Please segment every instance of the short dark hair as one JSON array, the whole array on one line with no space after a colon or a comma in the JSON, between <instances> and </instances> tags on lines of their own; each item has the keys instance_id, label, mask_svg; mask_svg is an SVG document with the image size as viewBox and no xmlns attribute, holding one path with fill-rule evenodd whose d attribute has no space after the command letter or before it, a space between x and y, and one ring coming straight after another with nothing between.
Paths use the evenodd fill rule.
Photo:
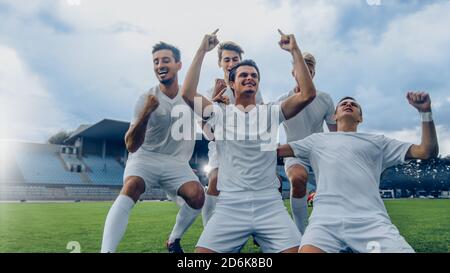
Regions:
<instances>
[{"instance_id":1,"label":"short dark hair","mask_svg":"<svg viewBox=\"0 0 450 273\"><path fill-rule=\"evenodd\" d=\"M218 51L218 57L220 62L222 58L222 52L225 50L229 50L238 53L240 59L242 59L242 55L244 52L242 48L237 44L231 41L227 41L219 44Z\"/></svg>"},{"instance_id":2,"label":"short dark hair","mask_svg":"<svg viewBox=\"0 0 450 273\"><path fill-rule=\"evenodd\" d=\"M343 97L343 98L339 100L338 104L336 105L335 112L336 113L340 103L345 100L349 99L354 101L357 102L356 99L352 97L348 96L347 96ZM358 102L357 105L358 103L358 107L360 111L360 115L362 116L362 108L360 104Z\"/></svg>"},{"instance_id":3,"label":"short dark hair","mask_svg":"<svg viewBox=\"0 0 450 273\"><path fill-rule=\"evenodd\" d=\"M229 82L234 82L235 80L237 69L241 66L250 66L254 67L257 71L258 77L259 80L260 78L260 73L258 68L256 64L253 60L243 60L232 67L229 73Z\"/></svg>"},{"instance_id":4,"label":"short dark hair","mask_svg":"<svg viewBox=\"0 0 450 273\"><path fill-rule=\"evenodd\" d=\"M180 50L176 47L170 44L160 41L160 42L154 45L153 47L152 54L153 54L158 51L163 50L168 50L172 51L174 58L176 62L180 62L181 59L181 55Z\"/></svg>"}]
</instances>

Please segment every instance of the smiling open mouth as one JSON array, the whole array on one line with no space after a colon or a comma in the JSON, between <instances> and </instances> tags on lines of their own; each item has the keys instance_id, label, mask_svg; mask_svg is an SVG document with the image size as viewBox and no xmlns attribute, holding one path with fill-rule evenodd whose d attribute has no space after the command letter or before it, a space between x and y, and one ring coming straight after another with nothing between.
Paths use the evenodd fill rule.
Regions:
<instances>
[{"instance_id":1,"label":"smiling open mouth","mask_svg":"<svg viewBox=\"0 0 450 273\"><path fill-rule=\"evenodd\" d=\"M256 83L252 82L247 82L243 84L243 86L248 87L252 87L256 86Z\"/></svg>"},{"instance_id":2,"label":"smiling open mouth","mask_svg":"<svg viewBox=\"0 0 450 273\"><path fill-rule=\"evenodd\" d=\"M158 75L162 77L165 77L168 73L168 69L162 69L158 71Z\"/></svg>"}]
</instances>

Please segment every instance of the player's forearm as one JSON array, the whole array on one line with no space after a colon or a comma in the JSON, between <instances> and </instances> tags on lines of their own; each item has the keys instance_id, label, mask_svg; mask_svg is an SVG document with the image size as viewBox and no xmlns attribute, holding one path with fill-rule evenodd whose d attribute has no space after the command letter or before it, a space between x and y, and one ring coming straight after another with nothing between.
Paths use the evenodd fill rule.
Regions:
<instances>
[{"instance_id":1,"label":"player's forearm","mask_svg":"<svg viewBox=\"0 0 450 273\"><path fill-rule=\"evenodd\" d=\"M148 116L142 116L137 120L136 124L132 125L125 135L125 142L127 150L132 153L136 152L144 142L147 125L150 115L146 115Z\"/></svg>"},{"instance_id":2,"label":"player's forearm","mask_svg":"<svg viewBox=\"0 0 450 273\"><path fill-rule=\"evenodd\" d=\"M311 78L310 73L306 65L301 52L300 49L297 48L292 50L292 54L294 61L295 78L299 87L301 91L296 93L288 98L282 103L282 107L283 113L286 119L289 119L295 116L309 104L313 101L316 95L316 90Z\"/></svg>"},{"instance_id":3,"label":"player's forearm","mask_svg":"<svg viewBox=\"0 0 450 273\"><path fill-rule=\"evenodd\" d=\"M290 145L286 144L282 145L280 145L277 149L277 156L280 157L284 158L285 157L293 157L295 156L293 151Z\"/></svg>"},{"instance_id":4,"label":"player's forearm","mask_svg":"<svg viewBox=\"0 0 450 273\"><path fill-rule=\"evenodd\" d=\"M422 132L421 143L418 145L412 145L408 151L406 155L406 159L422 159L426 160L437 156L439 152L439 150L434 121L422 121Z\"/></svg>"},{"instance_id":5,"label":"player's forearm","mask_svg":"<svg viewBox=\"0 0 450 273\"><path fill-rule=\"evenodd\" d=\"M182 87L182 97L193 109L194 105L194 99L197 95L197 89L203 61L204 57L206 53L200 49L199 49L196 54L188 70L184 81Z\"/></svg>"},{"instance_id":6,"label":"player's forearm","mask_svg":"<svg viewBox=\"0 0 450 273\"><path fill-rule=\"evenodd\" d=\"M282 102L281 107L284 115L287 120L292 118L295 116L305 108L308 104L312 102L313 98L312 99L308 97L301 94L301 92L299 92L292 95Z\"/></svg>"},{"instance_id":7,"label":"player's forearm","mask_svg":"<svg viewBox=\"0 0 450 273\"><path fill-rule=\"evenodd\" d=\"M302 100L311 101L315 98L316 94L316 89L312 80L311 75L302 55L301 50L297 47L291 51L291 55L292 53L294 63L295 79L301 91L299 94L304 97Z\"/></svg>"},{"instance_id":8,"label":"player's forearm","mask_svg":"<svg viewBox=\"0 0 450 273\"><path fill-rule=\"evenodd\" d=\"M424 157L423 159L427 159L435 157L438 155L439 151L437 136L434 123L433 121L429 122L422 122L422 134L421 143L419 146L422 151L422 153Z\"/></svg>"},{"instance_id":9,"label":"player's forearm","mask_svg":"<svg viewBox=\"0 0 450 273\"><path fill-rule=\"evenodd\" d=\"M410 105L411 105L418 110L421 116L422 126L422 134L421 143L418 145L411 145L406 155L405 159L427 159L438 156L439 150L435 127L432 117L431 112L431 99L428 93L424 92L419 92L411 91L406 93L406 97Z\"/></svg>"}]
</instances>

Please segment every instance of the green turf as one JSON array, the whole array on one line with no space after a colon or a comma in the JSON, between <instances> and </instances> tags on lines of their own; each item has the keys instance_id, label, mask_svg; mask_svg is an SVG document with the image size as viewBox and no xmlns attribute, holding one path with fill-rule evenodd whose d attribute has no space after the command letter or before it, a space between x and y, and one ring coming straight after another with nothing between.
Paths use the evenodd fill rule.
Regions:
<instances>
[{"instance_id":1,"label":"green turf","mask_svg":"<svg viewBox=\"0 0 450 273\"><path fill-rule=\"evenodd\" d=\"M81 252L99 252L104 221L112 202L82 202L80 203L0 203L0 252L70 252L66 247L68 242L73 241L79 242L81 246ZM450 200L438 200L407 199L403 200L389 200L385 203L393 222L397 226L401 233L417 252L450 252ZM173 202L141 202L133 209L126 234L118 249L118 252L165 252L164 243L172 228L178 208ZM201 216L188 231L182 241L185 251L193 252L195 244L202 230ZM252 243L248 243L242 252L259 252L258 248L254 247Z\"/></svg>"}]
</instances>

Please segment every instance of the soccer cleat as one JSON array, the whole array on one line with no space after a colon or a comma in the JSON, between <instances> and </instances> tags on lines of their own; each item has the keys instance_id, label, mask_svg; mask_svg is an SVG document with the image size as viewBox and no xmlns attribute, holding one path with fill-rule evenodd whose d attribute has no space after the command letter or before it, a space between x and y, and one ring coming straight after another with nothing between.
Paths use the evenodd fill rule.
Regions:
<instances>
[{"instance_id":1,"label":"soccer cleat","mask_svg":"<svg viewBox=\"0 0 450 273\"><path fill-rule=\"evenodd\" d=\"M166 246L169 253L184 253L183 249L182 248L180 243L181 239L175 239L174 242L170 243L169 242L169 241L166 242Z\"/></svg>"}]
</instances>

